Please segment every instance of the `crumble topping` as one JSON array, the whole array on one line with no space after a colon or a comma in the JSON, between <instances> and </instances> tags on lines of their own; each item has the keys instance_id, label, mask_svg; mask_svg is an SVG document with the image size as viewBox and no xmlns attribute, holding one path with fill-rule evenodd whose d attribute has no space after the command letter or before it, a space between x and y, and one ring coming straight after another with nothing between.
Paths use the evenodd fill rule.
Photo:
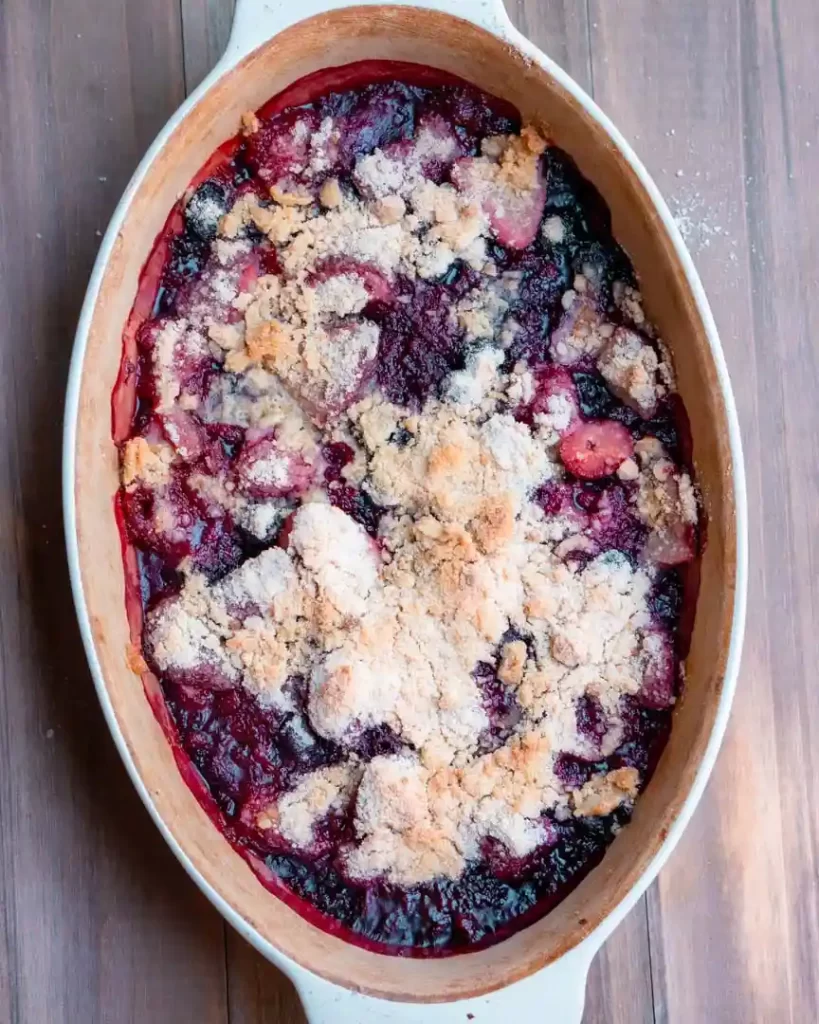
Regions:
<instances>
[{"instance_id":1,"label":"crumble topping","mask_svg":"<svg viewBox=\"0 0 819 1024\"><path fill-rule=\"evenodd\" d=\"M182 384L178 372L179 365L187 360L197 361L210 355L207 341L203 334L183 318L178 320L169 320L158 333L153 350L153 366L157 384L159 410L171 410L183 394Z\"/></svg>"},{"instance_id":2,"label":"crumble topping","mask_svg":"<svg viewBox=\"0 0 819 1024\"><path fill-rule=\"evenodd\" d=\"M532 125L522 128L520 135L496 136L484 139L481 146L482 156L473 159L468 166L468 191L475 201L481 202L494 192L498 192L514 210L520 195L535 191L542 187L540 164L540 157L546 147L546 140Z\"/></svg>"},{"instance_id":3,"label":"crumble topping","mask_svg":"<svg viewBox=\"0 0 819 1024\"><path fill-rule=\"evenodd\" d=\"M287 554L279 548L270 548L254 559L249 560L214 586L209 586L200 575L192 574L186 581L179 595L169 600L147 617L145 631L146 643L158 668L168 674L199 673L214 687L229 686L241 682L254 692L262 693L275 703L286 699L281 692L289 665L286 648L290 635L298 639L302 631L300 620L301 605L297 574Z\"/></svg>"},{"instance_id":4,"label":"crumble topping","mask_svg":"<svg viewBox=\"0 0 819 1024\"><path fill-rule=\"evenodd\" d=\"M258 117L254 111L246 111L241 116L241 126L243 134L248 135L252 135L259 131L261 124Z\"/></svg>"},{"instance_id":5,"label":"crumble topping","mask_svg":"<svg viewBox=\"0 0 819 1024\"><path fill-rule=\"evenodd\" d=\"M615 329L614 325L604 321L596 305L583 293L570 288L562 297L562 304L565 312L551 339L551 351L555 362L562 365L573 365L587 356L597 356L607 341L613 334Z\"/></svg>"},{"instance_id":6,"label":"crumble topping","mask_svg":"<svg viewBox=\"0 0 819 1024\"><path fill-rule=\"evenodd\" d=\"M513 687L518 687L522 681L527 658L527 648L525 642L520 639L506 643L503 648L501 660L498 670L498 676L501 681Z\"/></svg>"},{"instance_id":7,"label":"crumble topping","mask_svg":"<svg viewBox=\"0 0 819 1024\"><path fill-rule=\"evenodd\" d=\"M227 210L210 196L189 196L187 209L213 240L206 282L188 301L183 315L161 323L150 360L164 435L131 438L122 449L122 483L153 492L158 524L171 535L178 525L168 494L176 464L199 457L206 441L177 413L194 411L203 425L245 429L244 448L226 473L199 467L185 482L199 500L223 512L269 547L214 582L187 565L179 592L161 601L146 616L144 648L158 670L189 687L243 688L282 713L304 713L316 735L337 745L339 762L304 773L255 816L255 824L299 852L315 850L323 822L350 808L355 835L339 852L349 878L381 878L403 887L460 875L492 841L520 859L549 841L553 821L605 815L634 800L642 781L634 767L593 773L583 785L569 784L556 769L562 753L593 762L612 755L627 735L622 703L664 672L670 643L653 619L649 601L657 566L685 561L698 514L694 486L655 437L642 437L615 471L649 536L641 557L625 555L599 540L606 525L579 506L546 512L545 485L569 486L560 450L580 415L569 368L596 369L612 393L648 421L674 386L667 354L646 321L637 289L619 282L606 313L594 267L584 267L561 297L562 317L544 345L569 384L545 394L536 367L510 356L521 328L512 313L525 274L490 259L492 238L523 249L539 232L547 244L561 245L569 228L559 215L541 220L547 192L541 159L547 140L534 128L483 139L480 156L465 157L458 138L440 117L422 122L414 137L359 157L346 184L327 176L340 135L331 117L311 133L303 120L291 130L306 162L259 194L244 192ZM434 282L458 263L474 274L447 314L465 344L463 360L446 373L439 389L414 406L394 404L381 389L376 373L382 328L374 306L402 300L401 281ZM334 500L345 485L382 510L377 529L368 530ZM498 732L480 668L488 666L515 710L505 731ZM359 748L371 730L392 736L400 752L364 759ZM331 484L327 444L347 448L350 457ZM280 272L264 273L254 248L260 233ZM583 701L598 709L599 721L591 731L579 721ZM262 130L256 115L245 114L241 130L250 137ZM450 181L431 181L429 167L451 164ZM207 376L201 400L190 381Z\"/></svg>"},{"instance_id":8,"label":"crumble topping","mask_svg":"<svg viewBox=\"0 0 819 1024\"><path fill-rule=\"evenodd\" d=\"M639 474L640 489L637 506L645 521L657 531L681 522L692 525L696 523L698 511L697 500L689 474L680 471L674 462L670 459L661 443L656 438L647 438L634 445L642 468Z\"/></svg>"},{"instance_id":9,"label":"crumble topping","mask_svg":"<svg viewBox=\"0 0 819 1024\"><path fill-rule=\"evenodd\" d=\"M650 419L656 411L659 399L667 393L660 377L660 361L654 348L644 342L636 332L623 328L617 328L599 355L597 363L600 372L614 394L646 419Z\"/></svg>"},{"instance_id":10,"label":"crumble topping","mask_svg":"<svg viewBox=\"0 0 819 1024\"><path fill-rule=\"evenodd\" d=\"M305 571L309 573L316 591L322 619L329 622L337 618L343 621L364 616L367 601L378 588L378 557L373 543L362 528L340 510L331 505L317 504L304 504L295 515L290 545L300 557Z\"/></svg>"},{"instance_id":11,"label":"crumble topping","mask_svg":"<svg viewBox=\"0 0 819 1024\"><path fill-rule=\"evenodd\" d=\"M402 449L383 442L371 448L367 488L378 503L391 507L399 506L413 513L430 512L442 519L467 524L481 513L487 502L507 499L518 513L526 493L552 475L552 466L542 446L537 443L526 426L507 414L496 414L479 425L464 420L450 403L428 403L417 424L413 439ZM371 405L364 413L373 416ZM355 417L358 410L353 409L350 414Z\"/></svg>"},{"instance_id":12,"label":"crumble topping","mask_svg":"<svg viewBox=\"0 0 819 1024\"><path fill-rule=\"evenodd\" d=\"M174 457L173 449L167 444L161 441L151 444L143 436L127 440L122 453L121 478L126 488L140 481L151 487L161 487L167 483L170 477L170 470Z\"/></svg>"},{"instance_id":13,"label":"crumble topping","mask_svg":"<svg viewBox=\"0 0 819 1024\"><path fill-rule=\"evenodd\" d=\"M562 218L556 215L554 215L543 220L542 233L545 239L553 244L559 244L563 242L565 237L565 227Z\"/></svg>"},{"instance_id":14,"label":"crumble topping","mask_svg":"<svg viewBox=\"0 0 819 1024\"><path fill-rule=\"evenodd\" d=\"M566 796L552 769L552 749L548 738L535 729L525 731L494 753L483 755L461 769L430 769L407 755L376 758L366 766L356 800L355 827L360 841L346 852L346 868L353 877L383 876L396 885L411 886L437 876L458 878L469 859L478 857L482 840L490 837L504 844L516 857L524 857L546 840L546 828L538 818L546 807L566 806Z\"/></svg>"},{"instance_id":15,"label":"crumble topping","mask_svg":"<svg viewBox=\"0 0 819 1024\"><path fill-rule=\"evenodd\" d=\"M604 776L596 776L588 782L579 790L572 794L572 804L575 816L602 816L610 813L626 801L632 801L637 797L639 779L639 775L635 768L621 768L608 773Z\"/></svg>"},{"instance_id":16,"label":"crumble topping","mask_svg":"<svg viewBox=\"0 0 819 1024\"><path fill-rule=\"evenodd\" d=\"M649 334L653 333L651 326L646 318L642 303L642 297L639 291L635 288L622 282L616 282L613 291L613 295L616 306L624 313L627 319L637 327Z\"/></svg>"},{"instance_id":17,"label":"crumble topping","mask_svg":"<svg viewBox=\"0 0 819 1024\"><path fill-rule=\"evenodd\" d=\"M333 810L340 808L349 801L361 777L361 770L356 763L347 763L320 769L308 775L274 805L259 814L258 824L263 828L274 828L297 848L309 848L313 842L315 825Z\"/></svg>"},{"instance_id":18,"label":"crumble topping","mask_svg":"<svg viewBox=\"0 0 819 1024\"><path fill-rule=\"evenodd\" d=\"M425 185L428 181L423 169L438 161L450 163L460 153L460 146L449 125L440 118L432 117L421 123L415 136L409 143L393 145L389 154L379 148L358 160L354 172L354 180L363 193L370 198L380 198L392 194L407 195L419 186Z\"/></svg>"},{"instance_id":19,"label":"crumble topping","mask_svg":"<svg viewBox=\"0 0 819 1024\"><path fill-rule=\"evenodd\" d=\"M192 577L181 594L149 617L147 637L153 659L162 670L212 668L229 685L238 681L266 700L287 706L286 680L296 672L310 673L309 717L319 735L344 743L362 729L386 724L418 754L391 767L366 765L358 797L356 825L362 841L349 851L349 871L362 878L386 872L391 881L409 885L424 879L423 870L456 876L488 836L507 844L516 856L523 856L543 840L542 812L568 806L569 793L553 774L554 752L593 753L577 728L574 703L583 694L596 696L609 718L599 752L609 754L621 740L618 697L638 691L650 652L645 651L649 576L610 552L578 573L559 561L538 537L537 516L510 517L494 554L485 555L466 526L425 515L398 526L385 541L390 560L379 559L372 541L343 511L315 502L297 510L288 550L269 549L211 588ZM489 725L473 670L476 663L489 658L510 624L534 636L533 656L521 640L505 644L499 677L515 690L524 715L521 731L491 754L480 755L481 736ZM440 791L437 804L409 808L414 789L404 791L407 818L401 826L379 823L372 803L387 800L388 784L368 772L409 770L428 788ZM284 837L297 846L309 846L311 830L293 828ZM312 781L292 799L300 805ZM326 794L323 775L314 781Z\"/></svg>"}]
</instances>

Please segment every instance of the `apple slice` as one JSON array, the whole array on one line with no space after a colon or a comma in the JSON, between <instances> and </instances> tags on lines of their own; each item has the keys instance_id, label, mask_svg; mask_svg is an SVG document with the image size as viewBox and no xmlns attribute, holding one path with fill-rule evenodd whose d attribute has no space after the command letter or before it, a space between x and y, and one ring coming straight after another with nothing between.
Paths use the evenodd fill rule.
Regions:
<instances>
[{"instance_id":1,"label":"apple slice","mask_svg":"<svg viewBox=\"0 0 819 1024\"><path fill-rule=\"evenodd\" d=\"M550 353L556 364L570 366L580 363L587 356L596 356L605 343L605 336L600 330L604 322L601 314L593 297L584 294L576 296L570 306L563 314L550 338ZM608 328L610 333L614 327Z\"/></svg>"},{"instance_id":2,"label":"apple slice","mask_svg":"<svg viewBox=\"0 0 819 1024\"><path fill-rule=\"evenodd\" d=\"M696 555L696 534L693 526L684 522L677 522L661 530L652 531L647 539L643 554L648 561L663 567L671 567L683 564L693 560Z\"/></svg>"},{"instance_id":3,"label":"apple slice","mask_svg":"<svg viewBox=\"0 0 819 1024\"><path fill-rule=\"evenodd\" d=\"M204 429L195 417L178 407L174 408L160 415L160 420L164 435L184 461L191 462L200 457L204 450L207 442L207 437Z\"/></svg>"},{"instance_id":4,"label":"apple slice","mask_svg":"<svg viewBox=\"0 0 819 1024\"><path fill-rule=\"evenodd\" d=\"M533 242L538 232L546 200L546 183L542 166L542 155L546 147L546 139L532 126L525 126L519 135L489 137L483 141L484 156L460 159L452 168L452 180L458 190L484 211L498 240L502 245L515 249L524 249Z\"/></svg>"},{"instance_id":5,"label":"apple slice","mask_svg":"<svg viewBox=\"0 0 819 1024\"><path fill-rule=\"evenodd\" d=\"M546 183L539 169L533 187L523 189L515 187L502 174L499 165L484 157L469 157L456 161L452 169L452 179L457 189L477 204L487 217L499 243L513 249L524 249L533 242L537 234L546 201Z\"/></svg>"},{"instance_id":6,"label":"apple slice","mask_svg":"<svg viewBox=\"0 0 819 1024\"><path fill-rule=\"evenodd\" d=\"M645 631L642 644L642 654L645 664L639 698L642 704L652 708L663 709L670 707L674 702L676 662L672 638L666 630L656 627Z\"/></svg>"},{"instance_id":7,"label":"apple slice","mask_svg":"<svg viewBox=\"0 0 819 1024\"><path fill-rule=\"evenodd\" d=\"M539 415L548 417L550 423L558 434L563 437L574 429L580 418L577 390L573 379L565 368L554 365L546 365L536 369L533 374L536 387L536 393L529 407L529 412L532 417Z\"/></svg>"},{"instance_id":8,"label":"apple slice","mask_svg":"<svg viewBox=\"0 0 819 1024\"><path fill-rule=\"evenodd\" d=\"M298 176L309 162L311 139L319 128L319 117L316 111L295 108L280 113L262 125L260 130L248 136L246 144L246 160L259 178L269 187L282 180Z\"/></svg>"},{"instance_id":9,"label":"apple slice","mask_svg":"<svg viewBox=\"0 0 819 1024\"><path fill-rule=\"evenodd\" d=\"M250 497L261 500L303 493L311 486L315 477L315 469L301 453L283 449L271 435L252 443L245 444L236 461L235 470L239 490Z\"/></svg>"}]
</instances>

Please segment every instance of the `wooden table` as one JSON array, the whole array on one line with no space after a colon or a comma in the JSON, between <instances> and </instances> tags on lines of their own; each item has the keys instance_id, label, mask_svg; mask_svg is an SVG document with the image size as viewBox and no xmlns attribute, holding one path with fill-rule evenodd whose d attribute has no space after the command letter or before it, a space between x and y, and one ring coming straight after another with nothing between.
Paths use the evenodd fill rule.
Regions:
<instances>
[{"instance_id":1,"label":"wooden table","mask_svg":"<svg viewBox=\"0 0 819 1024\"><path fill-rule=\"evenodd\" d=\"M707 796L661 878L599 955L589 982L587 1024L770 1024L819 1022L819 598L813 584L819 581L819 441L819 73L819 4L803 0L510 0L510 12L522 29L590 91L629 137L676 208L712 301L737 393L748 465L752 556L750 615L743 672L728 736ZM216 59L229 28L232 0L0 0L0 731L0 1024L293 1024L304 1020L289 985L223 923L177 866L132 790L105 729L78 640L64 562L60 500L60 419L73 329L101 232L139 156L170 113Z\"/></svg>"}]
</instances>

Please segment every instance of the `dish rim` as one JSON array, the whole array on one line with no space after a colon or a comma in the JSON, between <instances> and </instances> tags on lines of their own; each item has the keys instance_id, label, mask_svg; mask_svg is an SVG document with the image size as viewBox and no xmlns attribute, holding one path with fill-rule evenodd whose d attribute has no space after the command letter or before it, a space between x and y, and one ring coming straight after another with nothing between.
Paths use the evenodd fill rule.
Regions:
<instances>
[{"instance_id":1,"label":"dish rim","mask_svg":"<svg viewBox=\"0 0 819 1024\"><path fill-rule=\"evenodd\" d=\"M734 399L717 330L699 276L665 202L645 169L615 126L569 76L513 29L501 36L495 26L486 30L512 44L560 84L599 124L644 187L683 272L711 351L725 417L732 468L732 488L736 542L735 560L736 574L730 637L722 685L710 734L688 793L655 856L618 905L606 914L581 944L596 949L630 909L659 871L685 828L706 784L725 730L738 673L745 614L747 575L747 513L742 448ZM163 837L198 886L229 922L267 957L291 974L304 969L262 937L207 881L174 836L157 809L138 770L119 725L97 653L82 581L80 552L77 541L77 516L75 488L77 427L87 345L101 287L120 230L138 188L169 137L220 78L240 64L246 55L229 53L171 118L143 158L115 211L102 242L90 280L76 334L67 388L63 459L63 493L67 551L72 589L84 646L106 721L132 781ZM422 3L408 6L429 9Z\"/></svg>"}]
</instances>

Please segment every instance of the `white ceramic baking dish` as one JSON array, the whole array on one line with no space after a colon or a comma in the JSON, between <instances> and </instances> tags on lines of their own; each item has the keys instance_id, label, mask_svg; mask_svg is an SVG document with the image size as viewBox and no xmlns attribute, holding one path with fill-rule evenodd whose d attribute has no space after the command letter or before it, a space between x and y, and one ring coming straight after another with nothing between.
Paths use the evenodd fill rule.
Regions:
<instances>
[{"instance_id":1,"label":"white ceramic baking dish","mask_svg":"<svg viewBox=\"0 0 819 1024\"><path fill-rule=\"evenodd\" d=\"M70 374L65 420L64 491L68 555L77 612L91 670L108 723L132 780L162 834L194 881L233 926L296 984L311 1022L486 1022L512 1015L559 1024L579 1024L587 971L594 954L645 891L676 844L702 793L725 729L739 665L747 570L745 487L736 413L717 332L697 273L659 191L623 137L594 103L564 72L512 27L500 0L395 0L388 5L361 0L354 7L338 0L238 0L231 40L220 63L161 131L125 191L101 245L79 323ZM126 653L130 635L125 613L122 557L112 502L118 483L116 450L111 439L110 398L121 356L121 335L143 263L171 205L213 150L236 131L239 116L311 71L364 58L410 60L451 71L516 104L524 116L547 123L557 144L569 151L612 208L615 233L635 261L649 315L671 346L692 429L695 466L709 520L685 695L677 707L671 740L628 828L619 835L603 862L546 918L488 950L435 960L386 957L355 947L316 928L265 890L203 812L176 769L172 754Z\"/></svg>"}]
</instances>

